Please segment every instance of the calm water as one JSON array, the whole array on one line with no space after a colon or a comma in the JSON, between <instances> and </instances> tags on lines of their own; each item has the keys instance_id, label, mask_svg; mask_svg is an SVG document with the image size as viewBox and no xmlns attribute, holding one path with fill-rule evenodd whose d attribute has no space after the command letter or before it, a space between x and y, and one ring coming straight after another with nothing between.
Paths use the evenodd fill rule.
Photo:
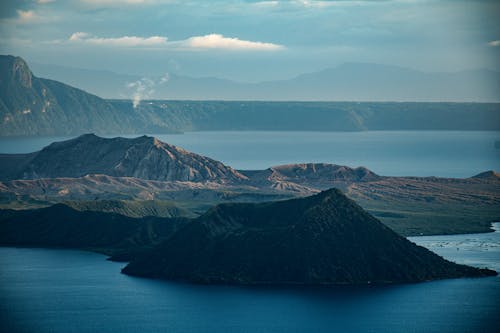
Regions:
<instances>
[{"instance_id":1,"label":"calm water","mask_svg":"<svg viewBox=\"0 0 500 333\"><path fill-rule=\"evenodd\" d=\"M180 135L155 135L163 141L177 145L194 152L208 156L238 169L262 169L275 165L306 162L324 162L352 166L365 166L381 175L407 176L469 177L487 170L500 170L500 149L495 148L495 142L500 140L500 132L448 131L369 131L365 132L191 132ZM0 153L16 153L37 151L51 142L67 139L62 137L47 137L43 138L0 138Z\"/></svg>"},{"instance_id":2,"label":"calm water","mask_svg":"<svg viewBox=\"0 0 500 333\"><path fill-rule=\"evenodd\" d=\"M0 321L4 332L196 332L440 332L494 332L500 317L500 278L459 279L413 284L379 287L261 288L191 285L129 277L119 273L123 264L108 262L103 255L78 251L42 249L0 248ZM417 237L411 239L458 262L491 267L500 271L500 232L495 233L447 236Z\"/></svg>"}]
</instances>

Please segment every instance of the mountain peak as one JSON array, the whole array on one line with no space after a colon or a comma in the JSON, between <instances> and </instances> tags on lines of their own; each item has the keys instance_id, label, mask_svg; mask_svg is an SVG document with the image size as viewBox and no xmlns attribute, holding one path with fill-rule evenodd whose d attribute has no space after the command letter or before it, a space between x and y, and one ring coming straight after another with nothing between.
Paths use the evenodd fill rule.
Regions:
<instances>
[{"instance_id":1,"label":"mountain peak","mask_svg":"<svg viewBox=\"0 0 500 333\"><path fill-rule=\"evenodd\" d=\"M21 57L17 57L9 55L0 57L0 72L7 76L7 79L15 82L26 88L31 88L33 75L26 62Z\"/></svg>"},{"instance_id":2,"label":"mountain peak","mask_svg":"<svg viewBox=\"0 0 500 333\"><path fill-rule=\"evenodd\" d=\"M495 275L495 272L454 264L396 234L336 189L331 189L310 197L257 204L240 203L219 205L178 231L162 244L131 263L122 270L127 274L202 283L251 284L353 284L411 282L456 277Z\"/></svg>"},{"instance_id":3,"label":"mountain peak","mask_svg":"<svg viewBox=\"0 0 500 333\"><path fill-rule=\"evenodd\" d=\"M73 139L53 143L39 151L29 156L29 161L20 164L17 173L17 178L24 179L54 178L67 177L75 178L91 174L102 174L117 177L134 177L143 179L164 181L225 182L240 181L247 178L246 177L222 163L203 156L188 152L183 149L163 142L153 137L145 136L134 138L105 138L90 134L85 134Z\"/></svg>"},{"instance_id":4,"label":"mountain peak","mask_svg":"<svg viewBox=\"0 0 500 333\"><path fill-rule=\"evenodd\" d=\"M97 138L99 137L94 133L86 133L84 134L83 134L77 137L76 139L79 139L83 140Z\"/></svg>"},{"instance_id":5,"label":"mountain peak","mask_svg":"<svg viewBox=\"0 0 500 333\"><path fill-rule=\"evenodd\" d=\"M381 178L379 175L364 167L351 168L351 167L333 164L323 163L304 163L300 164L292 164L276 166L269 169L273 172L271 177L275 179L300 181L301 179L310 181L313 180L320 180L324 182L331 181L372 181Z\"/></svg>"},{"instance_id":6,"label":"mountain peak","mask_svg":"<svg viewBox=\"0 0 500 333\"><path fill-rule=\"evenodd\" d=\"M470 178L478 179L482 179L499 180L500 178L500 173L497 172L493 170L489 170L478 174Z\"/></svg>"}]
</instances>

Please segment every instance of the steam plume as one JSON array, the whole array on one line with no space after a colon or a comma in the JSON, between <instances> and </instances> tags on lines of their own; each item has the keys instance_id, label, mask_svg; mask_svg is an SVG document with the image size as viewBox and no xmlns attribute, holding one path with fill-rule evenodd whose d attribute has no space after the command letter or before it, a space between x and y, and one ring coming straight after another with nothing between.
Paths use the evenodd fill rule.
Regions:
<instances>
[{"instance_id":1,"label":"steam plume","mask_svg":"<svg viewBox=\"0 0 500 333\"><path fill-rule=\"evenodd\" d=\"M151 98L155 91L155 86L162 85L168 82L169 78L169 74L167 73L157 80L153 80L145 77L133 82L127 83L126 87L131 90L133 90L131 98L132 96L133 107L137 108L142 100Z\"/></svg>"}]
</instances>

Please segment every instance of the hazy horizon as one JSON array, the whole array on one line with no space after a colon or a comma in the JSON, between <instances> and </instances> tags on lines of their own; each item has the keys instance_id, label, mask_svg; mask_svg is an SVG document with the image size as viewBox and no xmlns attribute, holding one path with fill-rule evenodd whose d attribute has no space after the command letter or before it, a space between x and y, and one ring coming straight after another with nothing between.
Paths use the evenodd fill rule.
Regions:
<instances>
[{"instance_id":1,"label":"hazy horizon","mask_svg":"<svg viewBox=\"0 0 500 333\"><path fill-rule=\"evenodd\" d=\"M34 62L144 76L160 76L166 73L194 77L215 77L241 82L254 82L289 79L298 75L336 67L344 63L370 63L399 66L425 72L455 72L483 68L499 71L500 31L496 19L500 11L500 4L494 1L438 1L430 0L422 2L398 0L378 1L305 1L257 1L245 0L191 1L187 2L172 0L75 0L69 1L39 0L7 1L0 4L0 53L21 56L30 63Z\"/></svg>"},{"instance_id":2,"label":"hazy horizon","mask_svg":"<svg viewBox=\"0 0 500 333\"><path fill-rule=\"evenodd\" d=\"M311 101L398 102L499 102L500 72L484 69L454 72L424 72L394 65L348 62L335 67L298 75L286 80L277 80L254 82L224 79L216 76L196 77L169 73L153 76L147 76L118 73L108 70L96 70L35 63L27 64L37 77L51 79L65 83L101 97L111 99L132 99L136 104L141 100L198 100L243 101Z\"/></svg>"}]
</instances>

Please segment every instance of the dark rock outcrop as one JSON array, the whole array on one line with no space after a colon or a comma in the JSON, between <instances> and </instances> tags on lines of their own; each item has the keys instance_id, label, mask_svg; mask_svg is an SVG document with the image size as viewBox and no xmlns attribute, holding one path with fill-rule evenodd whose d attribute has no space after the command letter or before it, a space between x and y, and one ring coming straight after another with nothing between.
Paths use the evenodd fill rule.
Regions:
<instances>
[{"instance_id":1,"label":"dark rock outcrop","mask_svg":"<svg viewBox=\"0 0 500 333\"><path fill-rule=\"evenodd\" d=\"M495 272L452 263L396 234L337 190L329 190L307 198L259 204L220 204L179 230L164 242L133 261L123 269L124 274L201 283L253 284L354 284L416 282L437 279L494 275Z\"/></svg>"}]
</instances>

